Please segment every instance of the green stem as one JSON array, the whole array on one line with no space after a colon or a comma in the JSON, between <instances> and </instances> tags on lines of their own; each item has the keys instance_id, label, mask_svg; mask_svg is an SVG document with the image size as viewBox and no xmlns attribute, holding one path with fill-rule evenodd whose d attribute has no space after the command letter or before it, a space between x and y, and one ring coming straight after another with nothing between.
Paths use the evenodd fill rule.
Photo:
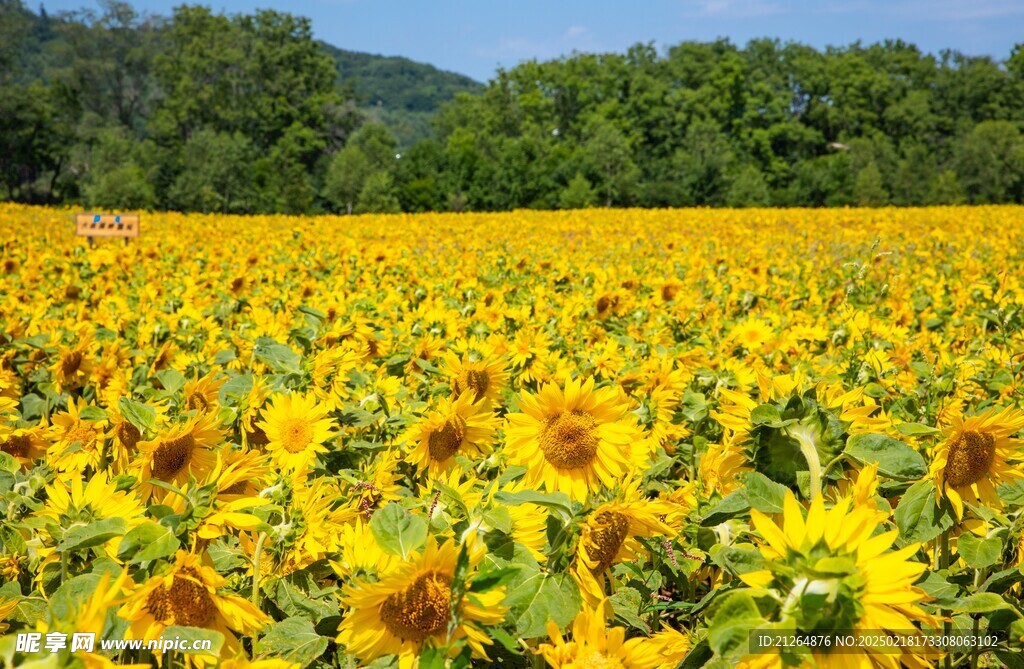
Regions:
<instances>
[{"instance_id":1,"label":"green stem","mask_svg":"<svg viewBox=\"0 0 1024 669\"><path fill-rule=\"evenodd\" d=\"M971 669L978 669L979 649L976 644L980 629L980 618L979 614L974 614L972 629L974 640L971 651L970 660L970 665ZM974 577L974 592L978 592L982 582L983 576L983 569L976 569Z\"/></svg>"},{"instance_id":2,"label":"green stem","mask_svg":"<svg viewBox=\"0 0 1024 669\"><path fill-rule=\"evenodd\" d=\"M947 530L940 535L939 554L939 563L940 569L944 570L948 569L949 565L950 552L949 545L949 531ZM940 614L945 619L943 623L943 636L949 636L952 630L952 624L949 616L951 612L947 610L941 610ZM952 665L952 657L951 653L947 653L944 659L944 665L947 669L951 669Z\"/></svg>"},{"instance_id":3,"label":"green stem","mask_svg":"<svg viewBox=\"0 0 1024 669\"><path fill-rule=\"evenodd\" d=\"M806 460L810 477L810 498L812 501L821 495L822 489L822 478L823 472L821 466L820 458L812 440L798 433L793 435L798 443L802 454Z\"/></svg>"},{"instance_id":4,"label":"green stem","mask_svg":"<svg viewBox=\"0 0 1024 669\"><path fill-rule=\"evenodd\" d=\"M260 534L254 551L253 566L253 579L251 599L252 603L258 608L260 608L259 597L259 593L261 573L261 556L264 544L268 534L264 532Z\"/></svg>"}]
</instances>

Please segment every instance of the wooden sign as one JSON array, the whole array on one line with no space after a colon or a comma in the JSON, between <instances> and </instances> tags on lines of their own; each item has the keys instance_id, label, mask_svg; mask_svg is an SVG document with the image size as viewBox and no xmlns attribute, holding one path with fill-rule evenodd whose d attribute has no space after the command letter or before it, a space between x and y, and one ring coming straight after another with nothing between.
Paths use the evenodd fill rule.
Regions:
<instances>
[{"instance_id":1,"label":"wooden sign","mask_svg":"<svg viewBox=\"0 0 1024 669\"><path fill-rule=\"evenodd\" d=\"M75 215L76 234L80 236L86 236L90 238L90 243L93 237L121 237L125 238L138 237L140 229L140 223L139 216L135 215L101 214L81 213Z\"/></svg>"}]
</instances>

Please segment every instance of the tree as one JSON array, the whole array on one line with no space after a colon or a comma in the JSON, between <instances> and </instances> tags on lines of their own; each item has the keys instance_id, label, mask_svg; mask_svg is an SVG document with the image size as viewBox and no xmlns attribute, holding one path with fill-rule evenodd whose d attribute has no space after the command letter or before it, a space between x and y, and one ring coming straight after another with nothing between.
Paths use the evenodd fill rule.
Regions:
<instances>
[{"instance_id":1,"label":"tree","mask_svg":"<svg viewBox=\"0 0 1024 669\"><path fill-rule=\"evenodd\" d=\"M616 202L621 203L628 201L631 189L639 176L639 171L633 161L629 142L625 135L610 122L600 117L593 117L588 123L585 131L584 162L597 178L597 189L603 194L606 207Z\"/></svg>"},{"instance_id":2,"label":"tree","mask_svg":"<svg viewBox=\"0 0 1024 669\"><path fill-rule=\"evenodd\" d=\"M355 208L355 213L397 213L401 211L399 203L394 191L394 184L390 173L383 171L371 173L367 178L358 198Z\"/></svg>"},{"instance_id":3,"label":"tree","mask_svg":"<svg viewBox=\"0 0 1024 669\"><path fill-rule=\"evenodd\" d=\"M256 206L251 175L252 150L250 141L240 133L226 134L207 129L200 131L191 137L184 147L183 168L170 190L169 197L172 206L182 211L224 212L241 213L254 211Z\"/></svg>"},{"instance_id":4,"label":"tree","mask_svg":"<svg viewBox=\"0 0 1024 669\"><path fill-rule=\"evenodd\" d=\"M757 168L747 164L730 184L725 200L727 205L731 207L759 207L768 206L771 200L768 187L762 174Z\"/></svg>"},{"instance_id":5,"label":"tree","mask_svg":"<svg viewBox=\"0 0 1024 669\"><path fill-rule=\"evenodd\" d=\"M592 207L596 201L597 195L594 189L590 183L582 173L577 172L567 185L562 191L559 197L559 206L563 209L580 209Z\"/></svg>"},{"instance_id":6,"label":"tree","mask_svg":"<svg viewBox=\"0 0 1024 669\"><path fill-rule=\"evenodd\" d=\"M372 170L370 162L363 150L356 146L350 145L337 152L330 162L325 178L324 195L336 208L342 209L348 214L352 214L356 202Z\"/></svg>"},{"instance_id":7,"label":"tree","mask_svg":"<svg viewBox=\"0 0 1024 669\"><path fill-rule=\"evenodd\" d=\"M858 172L853 189L853 197L856 204L860 206L871 207L878 207L888 204L889 194L885 189L881 173L875 162L871 161Z\"/></svg>"},{"instance_id":8,"label":"tree","mask_svg":"<svg viewBox=\"0 0 1024 669\"><path fill-rule=\"evenodd\" d=\"M940 205L955 205L964 203L965 199L961 185L956 173L952 170L945 170L936 176L931 188L927 202L927 204Z\"/></svg>"},{"instance_id":9,"label":"tree","mask_svg":"<svg viewBox=\"0 0 1024 669\"><path fill-rule=\"evenodd\" d=\"M965 193L972 203L1021 202L1022 173L1024 169L1024 141L1016 125L1008 121L984 121L976 126L960 143L957 158L957 173Z\"/></svg>"}]
</instances>

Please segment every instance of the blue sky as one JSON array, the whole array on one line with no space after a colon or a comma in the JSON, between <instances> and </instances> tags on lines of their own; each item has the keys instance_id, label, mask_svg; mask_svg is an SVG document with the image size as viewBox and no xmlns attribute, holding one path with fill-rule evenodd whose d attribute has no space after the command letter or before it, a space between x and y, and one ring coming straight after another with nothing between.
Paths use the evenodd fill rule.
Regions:
<instances>
[{"instance_id":1,"label":"blue sky","mask_svg":"<svg viewBox=\"0 0 1024 669\"><path fill-rule=\"evenodd\" d=\"M317 37L342 48L410 58L487 81L498 66L509 67L528 59L549 59L575 51L592 52L622 51L638 42L654 41L660 48L685 40L707 40L726 36L739 45L754 37L772 37L803 42L818 47L901 38L933 53L948 47L974 55L988 54L1005 59L1016 42L1024 42L1024 0L661 0L587 0L306 0L247 2L240 0L211 0L198 3L231 13L269 7L310 17ZM133 0L139 10L166 15L183 0ZM50 0L44 3L48 11L99 7L93 0ZM26 0L26 5L37 10L37 0Z\"/></svg>"}]
</instances>

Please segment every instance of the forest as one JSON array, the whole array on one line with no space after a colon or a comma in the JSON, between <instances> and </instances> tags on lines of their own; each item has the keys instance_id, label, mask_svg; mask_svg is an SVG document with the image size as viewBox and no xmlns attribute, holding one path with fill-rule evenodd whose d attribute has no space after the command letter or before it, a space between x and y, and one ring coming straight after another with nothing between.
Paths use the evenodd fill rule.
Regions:
<instances>
[{"instance_id":1,"label":"forest","mask_svg":"<svg viewBox=\"0 0 1024 669\"><path fill-rule=\"evenodd\" d=\"M169 17L143 15L125 3L105 2L101 11L50 15L28 10L20 0L0 0L0 199L28 203L147 210L293 214L582 208L590 206L896 206L1024 202L1024 50L1019 46L1003 60L948 51L931 55L902 40L824 48L764 38L746 44L683 42L664 49L641 43L620 54L580 54L498 70L486 85L403 59L370 59L317 42L307 19L273 10L228 16L201 6L180 5Z\"/></svg>"}]
</instances>

